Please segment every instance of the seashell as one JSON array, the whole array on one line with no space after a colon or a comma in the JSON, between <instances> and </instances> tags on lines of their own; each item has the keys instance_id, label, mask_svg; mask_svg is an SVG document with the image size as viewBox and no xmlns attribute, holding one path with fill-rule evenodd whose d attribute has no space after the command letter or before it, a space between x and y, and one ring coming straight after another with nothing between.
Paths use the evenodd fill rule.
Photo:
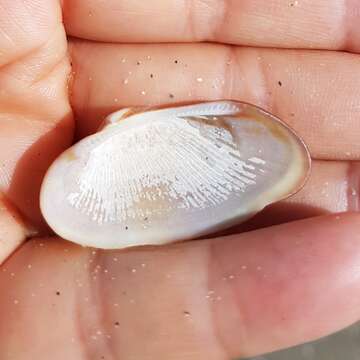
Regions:
<instances>
[{"instance_id":1,"label":"seashell","mask_svg":"<svg viewBox=\"0 0 360 360\"><path fill-rule=\"evenodd\" d=\"M124 109L110 115L100 131L83 139L60 155L49 168L42 185L40 201L42 213L51 228L61 237L82 245L108 249L150 244L155 245L195 238L221 230L246 220L270 204L285 198L299 190L307 179L310 167L310 158L306 146L292 130L272 115L252 105L231 101L217 101L165 108L135 109Z\"/></svg>"}]
</instances>

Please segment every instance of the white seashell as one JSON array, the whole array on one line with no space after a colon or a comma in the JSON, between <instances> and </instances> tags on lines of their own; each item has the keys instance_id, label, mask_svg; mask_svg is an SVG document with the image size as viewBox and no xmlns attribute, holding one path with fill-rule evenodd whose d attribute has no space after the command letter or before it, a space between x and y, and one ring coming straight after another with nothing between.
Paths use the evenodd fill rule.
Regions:
<instances>
[{"instance_id":1,"label":"white seashell","mask_svg":"<svg viewBox=\"0 0 360 360\"><path fill-rule=\"evenodd\" d=\"M167 108L156 108L145 110L124 109L110 115L105 125L99 132L80 141L58 157L47 172L41 191L41 210L50 227L59 235L78 244L100 248L119 248L150 244L155 245L194 238L223 229L247 219L269 204L284 198L300 189L306 180L310 166L309 154L303 142L285 125L273 116L252 105L231 101L218 101Z\"/></svg>"}]
</instances>

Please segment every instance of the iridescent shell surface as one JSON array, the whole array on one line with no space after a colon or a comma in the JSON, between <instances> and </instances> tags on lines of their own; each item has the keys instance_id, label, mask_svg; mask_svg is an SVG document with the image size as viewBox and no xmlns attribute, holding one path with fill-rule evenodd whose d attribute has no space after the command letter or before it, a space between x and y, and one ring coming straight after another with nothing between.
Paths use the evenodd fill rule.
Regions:
<instances>
[{"instance_id":1,"label":"iridescent shell surface","mask_svg":"<svg viewBox=\"0 0 360 360\"><path fill-rule=\"evenodd\" d=\"M303 142L283 123L268 113L252 105L231 101L217 101L175 107L140 110L136 109L124 109L110 115L104 127L98 132L81 140L58 157L48 171L42 185L40 202L43 215L52 229L64 238L82 245L100 248L119 248L149 244L155 245L194 238L226 228L248 219L269 204L280 200L299 190L306 180L310 166L309 154Z\"/></svg>"}]
</instances>

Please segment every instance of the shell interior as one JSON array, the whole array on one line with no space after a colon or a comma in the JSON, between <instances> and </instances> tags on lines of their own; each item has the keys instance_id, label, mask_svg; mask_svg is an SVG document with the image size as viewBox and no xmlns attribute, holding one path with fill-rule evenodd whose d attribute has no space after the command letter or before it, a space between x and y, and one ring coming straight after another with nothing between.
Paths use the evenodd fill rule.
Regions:
<instances>
[{"instance_id":1,"label":"shell interior","mask_svg":"<svg viewBox=\"0 0 360 360\"><path fill-rule=\"evenodd\" d=\"M67 239L83 245L101 248L118 248L149 244L153 245L193 238L220 230L245 220L271 203L287 197L302 186L308 174L310 163L308 152L302 141L282 122L262 110L251 105L230 101L220 101L144 111L122 110L109 116L106 124L99 132L82 140L59 156L50 168L44 180L41 192L41 207L44 217L56 233Z\"/></svg>"}]
</instances>

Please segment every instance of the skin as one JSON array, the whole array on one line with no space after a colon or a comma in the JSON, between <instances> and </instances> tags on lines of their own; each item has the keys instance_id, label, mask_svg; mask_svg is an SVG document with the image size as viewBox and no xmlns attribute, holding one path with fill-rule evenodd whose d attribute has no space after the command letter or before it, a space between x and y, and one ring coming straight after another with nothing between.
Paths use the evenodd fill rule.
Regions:
<instances>
[{"instance_id":1,"label":"skin","mask_svg":"<svg viewBox=\"0 0 360 360\"><path fill-rule=\"evenodd\" d=\"M271 0L183 1L63 0L0 0L0 264L0 358L4 360L41 359L231 359L261 354L319 338L353 323L360 318L360 217L359 213L360 159L360 87L359 36L360 6L358 0ZM291 198L268 208L248 223L218 237L157 248L141 248L122 251L104 251L82 248L52 236L42 218L38 207L38 194L43 175L54 158L76 139L95 131L105 115L123 106L149 105L228 98L254 103L278 115L298 132L309 146L314 162L312 175L303 190Z\"/></svg>"}]
</instances>

